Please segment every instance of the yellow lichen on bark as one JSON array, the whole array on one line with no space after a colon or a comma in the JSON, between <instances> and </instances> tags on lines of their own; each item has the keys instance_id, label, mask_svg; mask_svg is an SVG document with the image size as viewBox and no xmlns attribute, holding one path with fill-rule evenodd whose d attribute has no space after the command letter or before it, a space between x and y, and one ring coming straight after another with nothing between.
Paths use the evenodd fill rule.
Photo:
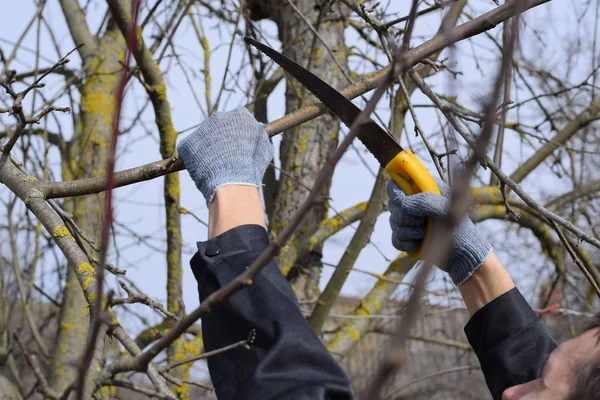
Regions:
<instances>
[{"instance_id":1,"label":"yellow lichen on bark","mask_svg":"<svg viewBox=\"0 0 600 400\"><path fill-rule=\"evenodd\" d=\"M55 238L59 238L71 236L71 235L70 231L64 226L60 225L54 228L52 232L52 236Z\"/></svg>"}]
</instances>

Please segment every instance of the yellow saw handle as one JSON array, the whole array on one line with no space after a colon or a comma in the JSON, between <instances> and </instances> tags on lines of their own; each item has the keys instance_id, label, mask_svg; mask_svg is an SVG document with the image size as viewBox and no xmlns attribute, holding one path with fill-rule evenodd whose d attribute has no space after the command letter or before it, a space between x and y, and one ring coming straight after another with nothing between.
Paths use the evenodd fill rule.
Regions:
<instances>
[{"instance_id":1,"label":"yellow saw handle","mask_svg":"<svg viewBox=\"0 0 600 400\"><path fill-rule=\"evenodd\" d=\"M436 194L441 195L440 189L432 176L426 168L410 150L401 150L385 167L386 171L406 195L411 195L423 192L432 192ZM433 236L433 220L428 219L425 236L421 247L418 251L408 253L412 260L417 260L425 259L422 252Z\"/></svg>"}]
</instances>

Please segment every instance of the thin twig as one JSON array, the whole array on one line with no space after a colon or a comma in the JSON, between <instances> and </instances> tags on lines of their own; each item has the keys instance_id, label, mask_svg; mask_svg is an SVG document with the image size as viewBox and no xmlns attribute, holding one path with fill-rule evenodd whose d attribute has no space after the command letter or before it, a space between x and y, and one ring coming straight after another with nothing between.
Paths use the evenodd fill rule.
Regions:
<instances>
[{"instance_id":1,"label":"thin twig","mask_svg":"<svg viewBox=\"0 0 600 400\"><path fill-rule=\"evenodd\" d=\"M381 391L388 379L402 367L407 361L405 344L419 311L422 294L425 288L427 279L434 265L444 265L451 249L451 234L461 219L465 216L469 206L468 191L469 183L474 173L476 165L485 158L486 149L492 134L493 122L506 68L512 58L512 53L518 30L518 21L523 5L513 1L509 4L514 10L515 16L513 21L515 25L512 34L510 45L506 46L500 70L494 86L491 98L484 108L485 123L480 135L472 146L474 152L465 165L464 171L458 179L452 189L449 209L446 215L434 230L432 240L425 244L423 252L426 256L421 270L415 279L415 284L405 308L405 312L396 335L392 340L391 350L385 358L379 370L366 393L364 398L369 400L380 398Z\"/></svg>"},{"instance_id":2,"label":"thin twig","mask_svg":"<svg viewBox=\"0 0 600 400\"><path fill-rule=\"evenodd\" d=\"M13 338L20 348L27 362L31 368L33 373L37 380L38 384L37 388L40 393L44 395L47 399L56 400L61 396L51 388L46 378L43 373L36 356L32 354L29 354L25 346L21 341L19 336L16 332L13 334Z\"/></svg>"},{"instance_id":3,"label":"thin twig","mask_svg":"<svg viewBox=\"0 0 600 400\"><path fill-rule=\"evenodd\" d=\"M573 261L578 267L586 278L598 297L600 299L600 288L597 281L592 275L588 269L583 263L576 253L566 237L556 222L550 221L551 226L553 227L557 234L560 240L567 250Z\"/></svg>"},{"instance_id":4,"label":"thin twig","mask_svg":"<svg viewBox=\"0 0 600 400\"><path fill-rule=\"evenodd\" d=\"M316 179L313 189L291 219L288 224L255 261L241 274L227 285L212 293L199 307L183 318L167 333L150 348L139 356L111 364L106 368L110 374L126 371L137 370L144 370L152 359L172 343L202 316L211 311L217 304L221 303L238 291L252 284L254 278L267 263L271 261L276 254L292 235L312 207L322 187L331 177L337 163L358 133L364 119L368 117L393 80L392 74L388 73L365 108L353 124L348 134L340 144L337 149L328 160Z\"/></svg>"},{"instance_id":5,"label":"thin twig","mask_svg":"<svg viewBox=\"0 0 600 400\"><path fill-rule=\"evenodd\" d=\"M112 300L111 304L113 305L128 304L139 303L147 305L149 307L157 310L163 314L168 318L175 320L179 320L179 318L174 314L166 310L162 304L156 301L151 299L148 295L141 293L137 293L130 289L124 281L119 281L119 284L127 294L129 298L117 298Z\"/></svg>"},{"instance_id":6,"label":"thin twig","mask_svg":"<svg viewBox=\"0 0 600 400\"><path fill-rule=\"evenodd\" d=\"M16 93L12 90L11 83L17 73L12 71L2 85L13 98L14 100L12 108L13 112L19 123L12 136L3 148L3 152L10 153L10 152L23 132L27 124L39 123L42 118L52 111L70 112L72 110L68 107L57 107L52 105L47 107L39 114L33 118L27 119L23 113L21 103L25 96L33 89L45 86L39 82L58 67L63 65L69 62L68 56L83 45L79 45L69 52L60 60L47 70L23 91Z\"/></svg>"},{"instance_id":7,"label":"thin twig","mask_svg":"<svg viewBox=\"0 0 600 400\"><path fill-rule=\"evenodd\" d=\"M503 5L464 24L454 27L443 34L439 34L430 40L408 51L406 63L412 66L452 44L480 33L513 16L509 3ZM118 172L114 174L114 188L153 179L168 174L184 170L183 162L176 157L166 159ZM71 181L42 183L42 189L47 198L68 197L102 192L106 187L106 176ZM266 125L265 129L273 136L313 119L325 113L327 109L321 102L298 110ZM349 99L353 99L375 88L387 75L391 66L390 65L376 73L363 76L357 83L346 88L340 92ZM530 9L546 3L551 0L529 0L524 2L525 9Z\"/></svg>"},{"instance_id":8,"label":"thin twig","mask_svg":"<svg viewBox=\"0 0 600 400\"><path fill-rule=\"evenodd\" d=\"M445 172L440 162L441 156L435 150L427 138L423 129L420 123L415 110L413 106L403 78L399 76L399 85L404 96L405 100L410 112L414 122L415 126L415 131L421 138L426 147L429 152L440 177L444 181L446 181L445 176Z\"/></svg>"},{"instance_id":9,"label":"thin twig","mask_svg":"<svg viewBox=\"0 0 600 400\"><path fill-rule=\"evenodd\" d=\"M253 328L250 332L247 338L243 340L233 344L223 347L219 349L208 352L203 353L196 356L181 360L170 364L159 369L159 372L165 372L175 368L182 365L193 362L220 354L239 347L243 347L249 349L251 344L253 343L256 337L256 332Z\"/></svg>"}]
</instances>

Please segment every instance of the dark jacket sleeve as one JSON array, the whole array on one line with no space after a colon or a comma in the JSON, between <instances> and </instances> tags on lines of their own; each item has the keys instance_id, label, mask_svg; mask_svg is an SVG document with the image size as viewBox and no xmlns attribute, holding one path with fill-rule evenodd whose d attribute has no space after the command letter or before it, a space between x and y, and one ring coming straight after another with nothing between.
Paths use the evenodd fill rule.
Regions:
<instances>
[{"instance_id":1,"label":"dark jacket sleeve","mask_svg":"<svg viewBox=\"0 0 600 400\"><path fill-rule=\"evenodd\" d=\"M543 323L518 290L515 288L490 302L475 313L465 327L465 333L480 362L488 386L494 399L501 399L502 393L506 388L533 380L538 379L541 374L543 360L558 346Z\"/></svg>"},{"instance_id":2,"label":"dark jacket sleeve","mask_svg":"<svg viewBox=\"0 0 600 400\"><path fill-rule=\"evenodd\" d=\"M302 314L292 290L273 259L256 277L252 285L231 296L223 303L216 306L202 321L205 351L212 351L247 338L251 330L256 330L256 338L249 350L241 347L208 358L207 362L211 378L219 400L268 400L275 399L298 400L319 399L344 400L353 398L349 381L344 372L329 353L311 328ZM230 230L206 242L198 242L198 251L190 263L196 279L201 302L218 289L228 284L254 261L269 244L265 229L257 225L244 225Z\"/></svg>"}]
</instances>

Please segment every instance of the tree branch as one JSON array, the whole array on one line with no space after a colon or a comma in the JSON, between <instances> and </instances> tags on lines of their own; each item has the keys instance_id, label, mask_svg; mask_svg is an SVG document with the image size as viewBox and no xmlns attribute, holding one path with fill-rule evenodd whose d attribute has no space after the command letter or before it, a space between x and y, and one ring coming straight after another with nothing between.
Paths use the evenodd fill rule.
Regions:
<instances>
[{"instance_id":1,"label":"tree branch","mask_svg":"<svg viewBox=\"0 0 600 400\"><path fill-rule=\"evenodd\" d=\"M326 288L321 294L309 318L309 322L314 331L319 335L331 309L334 305L337 298L347 278L361 251L368 242L373 230L376 221L383 208L384 200L384 189L387 179L381 169L374 185L370 198L360 223L332 276L327 284Z\"/></svg>"},{"instance_id":2,"label":"tree branch","mask_svg":"<svg viewBox=\"0 0 600 400\"><path fill-rule=\"evenodd\" d=\"M97 45L96 38L91 33L85 17L85 15L79 5L78 0L60 0L60 4L68 27L74 42L78 46L79 54L86 63L93 56Z\"/></svg>"},{"instance_id":3,"label":"tree branch","mask_svg":"<svg viewBox=\"0 0 600 400\"><path fill-rule=\"evenodd\" d=\"M433 38L407 52L405 62L412 67L422 60L461 40L468 38L490 29L512 16L510 8L505 4L466 23L452 28L446 32L441 32ZM175 157L173 157L115 173L115 188L152 179L168 174L180 171L184 169L183 163ZM101 192L105 189L106 177L98 177L72 181L45 183L41 186L48 198L77 196ZM327 112L327 108L320 102L300 109L266 125L265 127L268 133L273 136L311 120ZM346 88L342 92L348 99L353 99L377 87L389 71L389 65L380 71L363 76L357 83ZM525 11L543 4L551 0L529 0L524 4Z\"/></svg>"},{"instance_id":4,"label":"tree branch","mask_svg":"<svg viewBox=\"0 0 600 400\"><path fill-rule=\"evenodd\" d=\"M386 279L378 279L374 286L354 310L351 315L356 316L374 316L379 314L384 309L388 302L390 297L397 288L399 283L391 283L395 281L399 282L403 279L405 275L415 264L406 254L401 253L388 267L383 276ZM349 354L360 341L362 337L366 334L371 324L370 320L366 318L351 318L346 320L333 337L326 339L326 345L328 349L339 362Z\"/></svg>"},{"instance_id":5,"label":"tree branch","mask_svg":"<svg viewBox=\"0 0 600 400\"><path fill-rule=\"evenodd\" d=\"M597 119L600 112L600 98L596 98L588 108L574 118L561 130L556 133L556 135L547 142L540 148L536 150L534 154L520 166L510 175L510 179L516 183L520 183L527 176L561 145L563 144L579 131L582 128Z\"/></svg>"},{"instance_id":6,"label":"tree branch","mask_svg":"<svg viewBox=\"0 0 600 400\"><path fill-rule=\"evenodd\" d=\"M550 211L545 208L526 193L520 185L512 180L486 156L483 159L482 164L491 169L494 174L503 182L513 190L527 205L546 218L556 222L563 227L577 236L579 239L584 240L600 249L600 240L578 228L564 218ZM440 110L444 115L448 121L471 147L474 143L474 139L469 131L455 115L446 107L438 96L426 84L420 76L413 71L409 71L409 75L421 90Z\"/></svg>"},{"instance_id":7,"label":"tree branch","mask_svg":"<svg viewBox=\"0 0 600 400\"><path fill-rule=\"evenodd\" d=\"M31 368L35 377L36 377L38 384L38 389L41 394L47 399L54 400L58 400L59 394L53 390L51 388L46 378L43 373L36 356L28 353L26 347L21 341L18 334L14 333L13 337L15 341L19 346L27 362Z\"/></svg>"},{"instance_id":8,"label":"tree branch","mask_svg":"<svg viewBox=\"0 0 600 400\"><path fill-rule=\"evenodd\" d=\"M252 330L246 339L213 351L203 353L196 356L177 361L164 367L160 368L159 372L165 372L177 367L185 364L190 363L229 351L238 347L243 347L249 349L251 344L253 343L256 337L256 331Z\"/></svg>"}]
</instances>

